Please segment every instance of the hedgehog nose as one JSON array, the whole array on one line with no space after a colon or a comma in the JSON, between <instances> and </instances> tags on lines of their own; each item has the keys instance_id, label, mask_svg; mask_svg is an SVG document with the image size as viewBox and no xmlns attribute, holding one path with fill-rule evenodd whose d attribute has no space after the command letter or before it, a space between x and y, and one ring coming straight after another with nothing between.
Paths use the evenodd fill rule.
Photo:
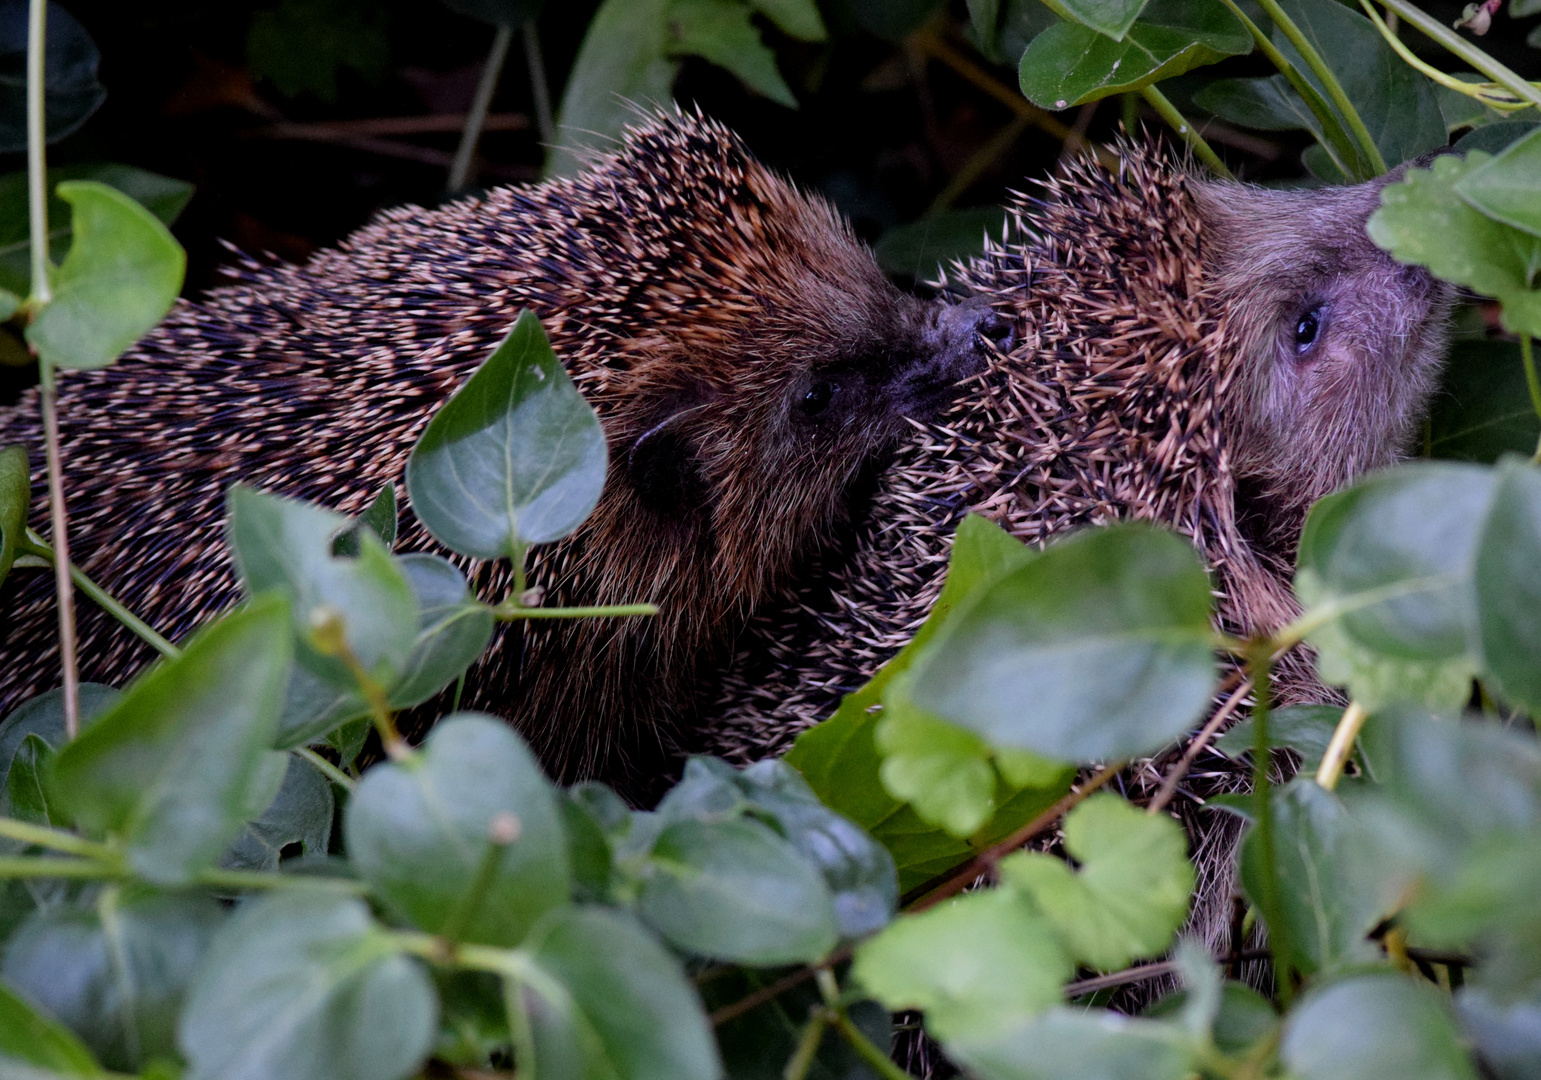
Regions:
<instances>
[{"instance_id":1,"label":"hedgehog nose","mask_svg":"<svg viewBox=\"0 0 1541 1080\"><path fill-rule=\"evenodd\" d=\"M986 358L982 340L1002 351L1008 351L1015 343L1015 331L1011 321L992 309L983 298L976 298L943 310L939 318L940 327L946 340L945 350L967 370L980 370Z\"/></svg>"},{"instance_id":2,"label":"hedgehog nose","mask_svg":"<svg viewBox=\"0 0 1541 1080\"><path fill-rule=\"evenodd\" d=\"M987 308L982 313L975 332L983 337L1002 353L1009 352L1016 343L1015 327L1011 321L992 309Z\"/></svg>"}]
</instances>

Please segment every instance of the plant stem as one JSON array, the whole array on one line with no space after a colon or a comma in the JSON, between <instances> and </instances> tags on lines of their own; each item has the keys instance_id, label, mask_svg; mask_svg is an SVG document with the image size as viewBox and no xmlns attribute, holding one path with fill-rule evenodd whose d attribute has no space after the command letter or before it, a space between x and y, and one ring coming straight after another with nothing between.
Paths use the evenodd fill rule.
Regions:
<instances>
[{"instance_id":1,"label":"plant stem","mask_svg":"<svg viewBox=\"0 0 1541 1080\"><path fill-rule=\"evenodd\" d=\"M545 71L537 21L532 18L525 23L522 31L534 105L537 128L542 143L549 147L554 144L556 136L550 101L549 86Z\"/></svg>"},{"instance_id":2,"label":"plant stem","mask_svg":"<svg viewBox=\"0 0 1541 1080\"><path fill-rule=\"evenodd\" d=\"M70 577L78 588L126 627L168 659L175 659L181 655L181 650L136 616L76 566L72 564L70 568ZM55 565L54 550L39 538L29 534L20 550Z\"/></svg>"},{"instance_id":3,"label":"plant stem","mask_svg":"<svg viewBox=\"0 0 1541 1080\"><path fill-rule=\"evenodd\" d=\"M1196 156L1215 173L1225 179L1235 179L1229 169L1192 125L1153 84L1140 90L1141 95L1155 110L1185 141Z\"/></svg>"},{"instance_id":4,"label":"plant stem","mask_svg":"<svg viewBox=\"0 0 1541 1080\"><path fill-rule=\"evenodd\" d=\"M69 854L100 860L111 858L112 852L106 845L85 839L68 832L7 817L0 817L0 836L24 843L48 848Z\"/></svg>"},{"instance_id":5,"label":"plant stem","mask_svg":"<svg viewBox=\"0 0 1541 1080\"><path fill-rule=\"evenodd\" d=\"M1243 22L1257 47L1285 78L1306 103L1322 127L1322 144L1337 165L1346 175L1360 175L1364 170L1354 141L1329 103L1283 54L1263 31L1234 0L1221 0L1235 16Z\"/></svg>"},{"instance_id":6,"label":"plant stem","mask_svg":"<svg viewBox=\"0 0 1541 1080\"><path fill-rule=\"evenodd\" d=\"M1538 375L1534 357L1532 336L1522 333L1519 337L1522 363L1533 408L1539 417L1541 417L1541 380ZM1541 464L1541 444L1539 444L1533 460Z\"/></svg>"},{"instance_id":7,"label":"plant stem","mask_svg":"<svg viewBox=\"0 0 1541 1080\"><path fill-rule=\"evenodd\" d=\"M1541 108L1541 90L1434 18L1426 14L1407 0L1381 0L1382 6L1399 15L1424 34L1489 78L1512 92L1521 100Z\"/></svg>"},{"instance_id":8,"label":"plant stem","mask_svg":"<svg viewBox=\"0 0 1541 1080\"><path fill-rule=\"evenodd\" d=\"M79 725L79 689L73 591L71 578L67 531L67 517L63 482L54 372L52 363L40 357L40 396L49 489L52 548L59 555L54 561L56 593L59 618L60 658L62 671L64 724L66 739L71 741L77 736Z\"/></svg>"},{"instance_id":9,"label":"plant stem","mask_svg":"<svg viewBox=\"0 0 1541 1080\"><path fill-rule=\"evenodd\" d=\"M828 1009L816 1009L804 1026L793 1054L788 1060L782 1074L783 1080L803 1080L811 1066L824 1033L830 1022L831 1014Z\"/></svg>"},{"instance_id":10,"label":"plant stem","mask_svg":"<svg viewBox=\"0 0 1541 1080\"><path fill-rule=\"evenodd\" d=\"M647 603L604 606L561 608L536 608L521 606L514 598L493 608L494 617L501 621L512 621L524 619L650 616L658 613L658 606Z\"/></svg>"},{"instance_id":11,"label":"plant stem","mask_svg":"<svg viewBox=\"0 0 1541 1080\"><path fill-rule=\"evenodd\" d=\"M348 878L228 869L210 868L198 872L193 879L197 884L216 889L239 890L258 890L296 888L328 888L359 895L367 895L370 887L364 882Z\"/></svg>"},{"instance_id":12,"label":"plant stem","mask_svg":"<svg viewBox=\"0 0 1541 1080\"><path fill-rule=\"evenodd\" d=\"M864 1061L885 1080L914 1080L913 1076L895 1064L887 1054L872 1043L842 1011L832 1009L831 1024L841 1034Z\"/></svg>"},{"instance_id":13,"label":"plant stem","mask_svg":"<svg viewBox=\"0 0 1541 1080\"><path fill-rule=\"evenodd\" d=\"M1253 752L1253 810L1258 843L1261 848L1261 909L1266 922L1273 956L1279 998L1287 1005L1292 995L1291 969L1287 926L1284 920L1273 829L1270 779L1268 773L1271 762L1271 746L1268 729L1271 690L1270 673L1273 651L1271 642L1265 640L1257 643L1248 655L1249 674L1255 688L1255 701L1252 715L1255 737Z\"/></svg>"},{"instance_id":14,"label":"plant stem","mask_svg":"<svg viewBox=\"0 0 1541 1080\"><path fill-rule=\"evenodd\" d=\"M450 942L458 942L484 900L495 879L504 854L512 841L494 834L489 836L486 847L470 886L445 921L438 935Z\"/></svg>"},{"instance_id":15,"label":"plant stem","mask_svg":"<svg viewBox=\"0 0 1541 1080\"><path fill-rule=\"evenodd\" d=\"M1182 778L1188 771L1197 756L1239 706L1243 699L1253 688L1250 681L1241 678L1240 683L1227 699L1215 712L1196 737L1192 740L1179 761L1165 779L1157 794L1147 806L1147 813L1151 815L1159 813L1172 799Z\"/></svg>"},{"instance_id":16,"label":"plant stem","mask_svg":"<svg viewBox=\"0 0 1541 1080\"><path fill-rule=\"evenodd\" d=\"M1351 702L1338 722L1316 775L1316 782L1328 791L1334 790L1368 713L1358 702Z\"/></svg>"},{"instance_id":17,"label":"plant stem","mask_svg":"<svg viewBox=\"0 0 1541 1080\"><path fill-rule=\"evenodd\" d=\"M482 71L475 94L448 177L447 188L451 195L460 193L466 186L472 163L496 86L506 59L514 28L509 25L499 25L496 29L492 45Z\"/></svg>"},{"instance_id":18,"label":"plant stem","mask_svg":"<svg viewBox=\"0 0 1541 1080\"><path fill-rule=\"evenodd\" d=\"M1392 26L1383 21L1370 0L1360 0L1360 6L1385 41L1407 64L1438 84L1478 101L1492 109L1506 113L1528 107L1526 102L1515 100L1511 93L1499 98L1495 92L1504 93L1503 88L1494 83L1468 83L1443 72L1417 57L1397 36ZM1389 18L1394 22L1397 16L1392 12Z\"/></svg>"},{"instance_id":19,"label":"plant stem","mask_svg":"<svg viewBox=\"0 0 1541 1080\"><path fill-rule=\"evenodd\" d=\"M30 232L31 298L39 309L51 301L51 283L49 279L47 209L45 95L44 91L46 44L46 3L42 0L32 0L29 7L27 75L28 181Z\"/></svg>"},{"instance_id":20,"label":"plant stem","mask_svg":"<svg viewBox=\"0 0 1541 1080\"><path fill-rule=\"evenodd\" d=\"M356 786L356 781L323 756L308 747L296 748L293 752L304 759L325 776L334 784L351 794Z\"/></svg>"},{"instance_id":21,"label":"plant stem","mask_svg":"<svg viewBox=\"0 0 1541 1080\"><path fill-rule=\"evenodd\" d=\"M42 856L12 856L0 858L0 880L17 878L105 879L119 876L119 871L96 859L46 857Z\"/></svg>"},{"instance_id":22,"label":"plant stem","mask_svg":"<svg viewBox=\"0 0 1541 1080\"><path fill-rule=\"evenodd\" d=\"M1319 81L1353 135L1363 160L1379 175L1386 171L1387 165L1354 106L1339 82L1320 54L1275 0L1258 0L1259 4L1298 52Z\"/></svg>"}]
</instances>

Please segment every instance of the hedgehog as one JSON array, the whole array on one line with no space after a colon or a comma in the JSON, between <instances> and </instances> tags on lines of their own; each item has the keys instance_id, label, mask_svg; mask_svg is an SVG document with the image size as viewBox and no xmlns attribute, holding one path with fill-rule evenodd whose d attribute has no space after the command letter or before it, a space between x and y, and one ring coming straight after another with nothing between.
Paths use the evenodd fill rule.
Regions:
<instances>
[{"instance_id":1,"label":"hedgehog","mask_svg":"<svg viewBox=\"0 0 1541 1080\"><path fill-rule=\"evenodd\" d=\"M236 282L181 304L111 371L69 374L59 391L73 555L83 570L173 641L241 597L224 540L224 493L236 480L355 514L388 482L400 484L407 455L432 413L484 359L523 308L538 314L573 380L600 415L611 452L598 508L571 538L533 552L529 578L553 605L654 602L654 619L552 620L505 628L470 672L461 702L511 719L559 779L651 777L756 607L851 520L865 483L908 432L907 420L936 415L962 377L984 368L986 340L1006 341L1005 323L985 305L942 306L899 293L833 209L757 163L735 136L707 118L679 110L650 117L577 178L493 191L437 209L395 208L303 265L272 265L246 257L229 271ZM54 605L45 575L15 573L0 590L7 631L0 658L0 715L58 680ZM92 604L79 616L82 678L121 685L153 656ZM0 414L0 445L22 443L42 462L34 399ZM478 594L494 602L510 589L509 565L471 566ZM410 550L442 550L405 514L398 546ZM35 515L47 512L40 466L35 472Z\"/></svg>"},{"instance_id":2,"label":"hedgehog","mask_svg":"<svg viewBox=\"0 0 1541 1080\"><path fill-rule=\"evenodd\" d=\"M780 753L912 638L940 593L955 527L966 513L981 513L1037 547L1072 529L1129 518L1161 523L1189 537L1211 568L1220 628L1237 637L1274 630L1299 614L1290 586L1296 545L1309 504L1368 470L1391 464L1404 452L1438 377L1446 346L1451 290L1421 268L1399 265L1368 240L1364 226L1390 177L1351 187L1286 192L1203 178L1152 140L1122 142L1115 172L1083 160L1046 183L1042 198L1017 197L1008 209L1005 237L969 263L955 264L940 286L987 301L1013 325L1015 347L994 350L988 367L939 421L913 423L911 436L882 476L848 558L802 580L793 597L766 607L751 622L701 735L700 749L739 763ZM1213 947L1228 937L1235 822L1228 815L1198 814L1205 795L1245 785L1241 767L1211 752L1191 774L1175 807L1188 829L1201 881L1191 929ZM1298 648L1281 659L1273 685L1275 703L1339 702L1341 697L1317 680L1310 654ZM1126 776L1130 795L1149 797L1182 747Z\"/></svg>"}]
</instances>

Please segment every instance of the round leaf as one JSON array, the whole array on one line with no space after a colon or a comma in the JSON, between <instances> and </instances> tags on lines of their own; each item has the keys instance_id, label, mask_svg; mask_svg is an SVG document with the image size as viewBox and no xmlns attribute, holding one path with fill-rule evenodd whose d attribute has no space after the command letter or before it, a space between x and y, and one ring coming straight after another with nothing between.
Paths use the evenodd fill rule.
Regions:
<instances>
[{"instance_id":1,"label":"round leaf","mask_svg":"<svg viewBox=\"0 0 1541 1080\"><path fill-rule=\"evenodd\" d=\"M669 825L659 836L644 867L637 911L672 945L695 955L760 966L812 961L822 958L837 943L838 933L831 896L819 871L769 827L750 819L710 823L688 820Z\"/></svg>"},{"instance_id":2,"label":"round leaf","mask_svg":"<svg viewBox=\"0 0 1541 1080\"><path fill-rule=\"evenodd\" d=\"M190 640L181 656L159 664L129 687L105 713L59 752L53 771L57 792L80 826L96 834L111 833L125 841L130 862L144 878L178 884L200 869L213 864L241 824L254 777L273 738L290 661L288 604L268 596L228 615Z\"/></svg>"},{"instance_id":3,"label":"round leaf","mask_svg":"<svg viewBox=\"0 0 1541 1080\"><path fill-rule=\"evenodd\" d=\"M517 944L541 914L568 901L570 885L565 836L554 792L525 744L505 722L477 714L457 714L438 723L418 756L409 762L379 765L368 772L350 799L345 818L346 847L359 871L385 901L425 931L455 934L459 940L503 946ZM496 823L511 815L518 835L511 843L494 845L489 836Z\"/></svg>"},{"instance_id":4,"label":"round leaf","mask_svg":"<svg viewBox=\"0 0 1541 1080\"><path fill-rule=\"evenodd\" d=\"M277 870L283 849L291 845L297 846L301 854L325 855L331 835L335 808L331 784L313 765L294 754L281 754L276 758L285 765L280 786L269 802L254 819L247 821L220 861L223 867L268 871Z\"/></svg>"},{"instance_id":5,"label":"round leaf","mask_svg":"<svg viewBox=\"0 0 1541 1080\"><path fill-rule=\"evenodd\" d=\"M1184 1080L1195 1075L1202 1051L1176 1026L1125 1016L1102 1009L1080 1010L1061 1007L1020 1023L995 1037L971 1035L947 1045L948 1052L982 1080L1052 1080L1072 1076L1132 1080Z\"/></svg>"},{"instance_id":6,"label":"round leaf","mask_svg":"<svg viewBox=\"0 0 1541 1080\"><path fill-rule=\"evenodd\" d=\"M429 979L416 962L398 955L370 918L362 901L314 890L293 890L247 902L219 932L191 989L178 1029L178 1042L188 1062L188 1080L400 1080L415 1071L433 1044L438 1007Z\"/></svg>"},{"instance_id":7,"label":"round leaf","mask_svg":"<svg viewBox=\"0 0 1541 1080\"><path fill-rule=\"evenodd\" d=\"M1541 127L1514 143L1497 156L1478 165L1454 185L1455 192L1464 200L1488 217L1541 238Z\"/></svg>"},{"instance_id":8,"label":"round leaf","mask_svg":"<svg viewBox=\"0 0 1541 1080\"><path fill-rule=\"evenodd\" d=\"M993 745L1026 749L1059 761L1124 759L1152 751L1185 732L1208 705L1215 679L1209 627L1210 594L1207 576L1193 547L1178 537L1144 525L1128 524L1087 532L1057 544L975 596L968 608L956 614L915 662L910 693L915 705L976 732Z\"/></svg>"},{"instance_id":9,"label":"round leaf","mask_svg":"<svg viewBox=\"0 0 1541 1080\"><path fill-rule=\"evenodd\" d=\"M181 290L186 254L156 217L132 198L100 181L69 181L58 185L58 195L72 206L73 241L65 261L52 275L53 299L29 325L24 335L42 359L62 368L97 368L110 364L165 315Z\"/></svg>"},{"instance_id":10,"label":"round leaf","mask_svg":"<svg viewBox=\"0 0 1541 1080\"><path fill-rule=\"evenodd\" d=\"M1541 715L1541 470L1511 457L1500 467L1491 508L1477 544L1474 575L1479 639L1484 668L1494 687L1512 704L1525 707L1532 715Z\"/></svg>"},{"instance_id":11,"label":"round leaf","mask_svg":"<svg viewBox=\"0 0 1541 1080\"><path fill-rule=\"evenodd\" d=\"M606 477L607 447L597 416L575 388L552 350L536 315L526 310L489 358L432 418L408 460L406 479L413 508L432 535L454 551L479 558L519 557L529 545L553 541L571 533L588 515L598 500Z\"/></svg>"},{"instance_id":12,"label":"round leaf","mask_svg":"<svg viewBox=\"0 0 1541 1080\"><path fill-rule=\"evenodd\" d=\"M1458 1032L1443 999L1435 988L1393 972L1357 975L1325 986L1300 1003L1286 1019L1280 1053L1291 1074L1302 1080L1448 1080L1475 1080L1476 1073L1463 1051Z\"/></svg>"}]
</instances>

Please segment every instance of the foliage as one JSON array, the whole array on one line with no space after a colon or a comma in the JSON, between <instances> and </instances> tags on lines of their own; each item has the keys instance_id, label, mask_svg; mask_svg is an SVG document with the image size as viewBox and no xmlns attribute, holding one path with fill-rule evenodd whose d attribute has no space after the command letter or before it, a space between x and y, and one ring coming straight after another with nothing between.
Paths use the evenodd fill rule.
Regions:
<instances>
[{"instance_id":1,"label":"foliage","mask_svg":"<svg viewBox=\"0 0 1541 1080\"><path fill-rule=\"evenodd\" d=\"M1533 450L1534 423L1475 403L1535 389L1537 136L1515 130L1498 153L1442 158L1388 186L1370 234L1399 258L1496 297L1519 349L1490 349L1513 378L1483 380L1436 430L1472 461L1410 465L1368 477L1313 507L1299 550L1300 619L1262 639L1240 642L1215 633L1205 568L1181 537L1130 523L1062 537L1036 552L977 516L960 525L942 597L912 642L787 755L743 770L698 757L653 810L631 809L603 784L552 785L520 737L496 718L454 711L414 748L396 732L393 713L453 685L485 650L497 620L650 615L648 605L566 610L527 607L522 569L530 546L567 537L596 505L607 468L604 433L529 312L431 421L413 451L405 482L424 526L458 557L513 560L512 595L487 603L448 558L395 551L396 493L388 487L359 519L237 485L228 495L228 541L246 597L123 688L42 695L0 722L0 1076L405 1077L432 1069L562 1077L897 1076L888 1010L921 1009L926 1030L971 1076L1290 1077L1523 1077L1541 1064L1533 1017L1541 1007L1541 742L1541 469L1501 448ZM1280 69L1269 79L1213 82L1194 101L1239 123L1310 131L1312 168L1328 179L1374 176L1447 139L1452 114L1475 124L1530 100L1480 53L1475 112L1403 60L1375 13L1315 0L1265 0L1257 7L1184 0L1054 0L1051 13L985 0L968 4L987 52L1019 39L1023 92L1051 108L1128 91L1175 115L1156 82L1255 47ZM106 365L164 312L181 280L181 253L163 227L186 195L142 173L50 178L72 219L67 255L54 268L42 190L21 253L42 270L9 301L46 371ZM1177 935L1196 879L1178 823L1097 788L1122 763L1183 738L1221 691L1217 650L1244 666L1256 692L1251 716L1220 748L1257 766L1239 872L1253 914L1267 929L1275 982L1268 997L1224 977L1219 962ZM793 101L752 16L810 42L827 32L807 0L609 0L596 15L563 102L568 129L613 130L616 94L666 96L683 54L707 56L775 100ZM1276 654L1306 640L1355 705L1271 711L1267 675ZM57 556L26 529L31 492L24 454L0 449L0 576ZM1135 1019L1084 1002L1087 972L1131 980L1173 970L1183 988ZM909 33L933 7L851 8L880 33ZM1297 751L1307 773L1274 787L1266 765L1275 747ZM361 722L375 728L387 760L360 766ZM1219 158L1182 122L1201 159ZM1170 966L1124 968L1171 952ZM994 885L956 895L984 872Z\"/></svg>"}]
</instances>

